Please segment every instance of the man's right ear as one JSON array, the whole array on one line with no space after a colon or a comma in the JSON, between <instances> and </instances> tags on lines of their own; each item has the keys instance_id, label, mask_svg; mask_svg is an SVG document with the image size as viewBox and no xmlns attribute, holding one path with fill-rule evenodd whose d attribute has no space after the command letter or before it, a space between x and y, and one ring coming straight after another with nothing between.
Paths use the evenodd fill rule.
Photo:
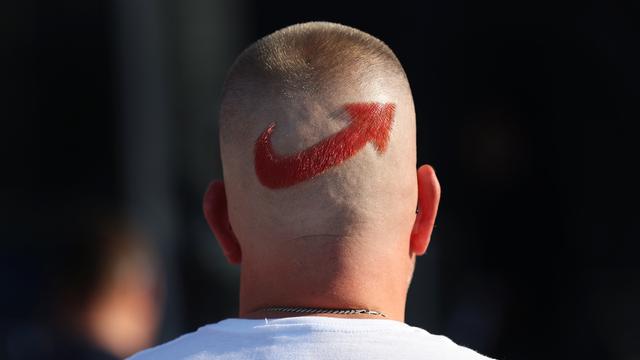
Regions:
<instances>
[{"instance_id":1,"label":"man's right ear","mask_svg":"<svg viewBox=\"0 0 640 360\"><path fill-rule=\"evenodd\" d=\"M240 264L242 256L241 249L237 238L233 231L229 220L227 202L224 184L222 181L214 181L210 183L203 200L203 208L205 217L207 222L219 243L229 263L234 264Z\"/></svg>"},{"instance_id":2,"label":"man's right ear","mask_svg":"<svg viewBox=\"0 0 640 360\"><path fill-rule=\"evenodd\" d=\"M423 165L417 170L418 193L418 207L416 211L416 218L411 236L410 247L412 253L419 256L425 253L430 241L431 236L434 226L440 199L441 190L438 180L432 167L428 165Z\"/></svg>"}]
</instances>

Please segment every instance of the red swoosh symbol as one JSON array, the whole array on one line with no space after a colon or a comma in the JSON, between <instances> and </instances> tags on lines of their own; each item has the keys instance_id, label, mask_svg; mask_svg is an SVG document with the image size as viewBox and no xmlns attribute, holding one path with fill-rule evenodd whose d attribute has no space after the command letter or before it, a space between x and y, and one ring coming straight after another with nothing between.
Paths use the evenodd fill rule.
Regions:
<instances>
[{"instance_id":1,"label":"red swoosh symbol","mask_svg":"<svg viewBox=\"0 0 640 360\"><path fill-rule=\"evenodd\" d=\"M395 110L395 103L352 103L345 105L345 109L352 119L351 124L346 128L302 151L291 155L278 155L273 148L271 138L276 126L275 122L270 124L263 132L257 140L255 146L255 169L258 179L266 187L275 189L288 187L310 179L339 164L358 153L370 140L379 154L383 154L387 148Z\"/></svg>"}]
</instances>

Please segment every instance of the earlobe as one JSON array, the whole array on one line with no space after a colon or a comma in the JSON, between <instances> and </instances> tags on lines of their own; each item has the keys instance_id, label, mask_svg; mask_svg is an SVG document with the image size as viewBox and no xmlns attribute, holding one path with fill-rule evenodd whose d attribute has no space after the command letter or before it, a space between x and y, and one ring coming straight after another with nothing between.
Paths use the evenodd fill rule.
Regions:
<instances>
[{"instance_id":1,"label":"earlobe","mask_svg":"<svg viewBox=\"0 0 640 360\"><path fill-rule=\"evenodd\" d=\"M416 255L424 255L429 244L434 225L440 198L440 186L434 171L432 167L428 165L423 165L417 170L418 190L418 209L416 212L416 218L411 236L410 251Z\"/></svg>"},{"instance_id":2,"label":"earlobe","mask_svg":"<svg viewBox=\"0 0 640 360\"><path fill-rule=\"evenodd\" d=\"M228 261L233 264L239 264L241 261L241 249L238 241L234 233L229 220L226 195L223 181L213 181L209 186L205 194L203 201L203 211L207 222L214 234Z\"/></svg>"}]
</instances>

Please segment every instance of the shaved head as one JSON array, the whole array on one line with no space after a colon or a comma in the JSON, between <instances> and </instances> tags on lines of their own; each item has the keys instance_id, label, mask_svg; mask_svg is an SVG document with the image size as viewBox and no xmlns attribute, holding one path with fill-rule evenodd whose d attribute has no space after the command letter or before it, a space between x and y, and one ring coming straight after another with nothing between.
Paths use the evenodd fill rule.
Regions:
<instances>
[{"instance_id":1,"label":"shaved head","mask_svg":"<svg viewBox=\"0 0 640 360\"><path fill-rule=\"evenodd\" d=\"M242 248L243 258L278 256L283 249L315 249L314 244L387 241L391 246L395 239L406 239L410 236L415 218L417 195L414 107L407 78L396 56L383 42L357 29L330 23L315 22L290 26L258 40L240 55L229 72L222 99L219 128L222 160L230 224Z\"/></svg>"}]
</instances>

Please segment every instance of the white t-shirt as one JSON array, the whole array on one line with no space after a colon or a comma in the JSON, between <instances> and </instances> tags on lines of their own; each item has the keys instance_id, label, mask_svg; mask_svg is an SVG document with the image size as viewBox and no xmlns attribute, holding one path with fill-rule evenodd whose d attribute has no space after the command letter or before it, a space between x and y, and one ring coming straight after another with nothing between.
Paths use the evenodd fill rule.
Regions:
<instances>
[{"instance_id":1,"label":"white t-shirt","mask_svg":"<svg viewBox=\"0 0 640 360\"><path fill-rule=\"evenodd\" d=\"M437 360L445 359L468 360L490 359L467 348L457 345L444 336L433 335L424 330L398 321L379 319L353 319L307 316L286 318L253 320L245 319L227 319L220 322L202 327L196 331L159 346L140 352L129 359L134 360L143 360L150 359L161 360L178 359L201 360L226 359L230 360L267 359L281 360L298 359L377 359L392 360L414 359Z\"/></svg>"}]
</instances>

